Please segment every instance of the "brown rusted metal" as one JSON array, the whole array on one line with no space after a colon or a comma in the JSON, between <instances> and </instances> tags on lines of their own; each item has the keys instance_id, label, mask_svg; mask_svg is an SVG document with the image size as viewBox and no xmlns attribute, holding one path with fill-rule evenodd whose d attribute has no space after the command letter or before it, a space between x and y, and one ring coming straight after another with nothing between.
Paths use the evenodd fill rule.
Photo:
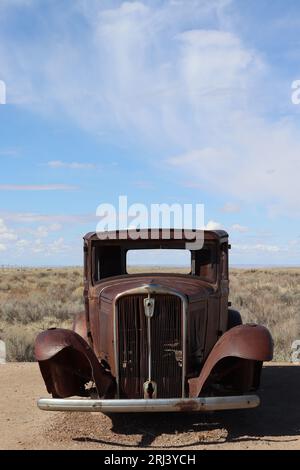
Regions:
<instances>
[{"instance_id":1,"label":"brown rusted metal","mask_svg":"<svg viewBox=\"0 0 300 470\"><path fill-rule=\"evenodd\" d=\"M227 357L232 357L260 362L272 360L273 354L273 342L270 333L264 326L254 325L242 325L236 326L223 334L212 350L205 363L198 378L189 379L190 397L196 397L200 395L201 390L213 368L218 362Z\"/></svg>"},{"instance_id":2,"label":"brown rusted metal","mask_svg":"<svg viewBox=\"0 0 300 470\"><path fill-rule=\"evenodd\" d=\"M166 274L162 273L126 274L126 252L131 249L175 248L184 249L188 237L183 230L171 230L170 239L165 239L162 231L158 230L156 239L146 239L151 233L146 229L134 240L127 231L117 232L115 239L100 239L95 231L84 236L84 297L85 311L75 317L72 331L56 329L41 333L36 340L36 356L48 390L54 397L89 396L88 382L94 382L99 397L121 399L123 404L132 399L134 403L146 397L152 400L179 399L176 405L182 411L195 409L195 401L186 399L207 396L238 395L242 393L252 392L258 388L262 362L271 360L273 348L272 339L267 329L261 326L240 325L241 319L239 313L228 308L229 281L228 276L228 234L223 231L204 231L204 249L192 253L191 274ZM153 301L154 309L151 315L145 310L147 299Z\"/></svg>"},{"instance_id":3,"label":"brown rusted metal","mask_svg":"<svg viewBox=\"0 0 300 470\"><path fill-rule=\"evenodd\" d=\"M100 364L92 350L83 338L75 332L70 330L54 328L43 332L37 336L35 344L35 357L39 363L40 369L47 387L48 392L57 397L65 397L75 395L86 396L85 384L91 381L95 383L99 397L110 397L114 395L115 391L115 380L110 373Z\"/></svg>"}]
</instances>

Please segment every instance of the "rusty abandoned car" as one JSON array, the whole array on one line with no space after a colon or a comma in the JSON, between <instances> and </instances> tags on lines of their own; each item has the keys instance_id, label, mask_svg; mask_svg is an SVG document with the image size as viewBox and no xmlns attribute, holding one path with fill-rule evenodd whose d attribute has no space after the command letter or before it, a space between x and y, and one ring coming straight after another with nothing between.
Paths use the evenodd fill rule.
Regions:
<instances>
[{"instance_id":1,"label":"rusty abandoned car","mask_svg":"<svg viewBox=\"0 0 300 470\"><path fill-rule=\"evenodd\" d=\"M270 333L265 327L254 324L242 324L240 313L232 309L228 300L229 290L228 267L228 234L224 231L204 231L203 248L189 250L190 270L188 274L158 272L127 274L127 255L132 250L152 250L159 249L186 250L186 230L171 230L169 239L164 238L162 230L158 230L158 236L154 239L149 236L150 230L145 230L134 240L129 231L117 231L115 239L101 237L96 233L88 233L84 238L84 297L85 311L75 318L72 330L53 328L38 334L35 346L35 354L48 391L52 397L38 399L38 407L43 410L121 412L198 411L249 408L259 406L259 398L255 393L259 386L263 361L271 361L273 352L273 343Z\"/></svg>"}]
</instances>

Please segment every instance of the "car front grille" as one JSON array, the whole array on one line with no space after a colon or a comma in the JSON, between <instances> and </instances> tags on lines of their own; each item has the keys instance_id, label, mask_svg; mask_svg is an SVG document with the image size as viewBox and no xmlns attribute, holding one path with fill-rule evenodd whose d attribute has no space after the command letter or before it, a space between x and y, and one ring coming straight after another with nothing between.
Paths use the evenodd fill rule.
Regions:
<instances>
[{"instance_id":1,"label":"car front grille","mask_svg":"<svg viewBox=\"0 0 300 470\"><path fill-rule=\"evenodd\" d=\"M151 319L151 367L152 371L151 378L157 385L157 398L173 398L182 396L182 379L183 343L182 326L183 322L182 311L182 302L180 297L170 294L150 294L155 301L154 313ZM121 297L117 302L117 311L118 359L117 357L119 374L120 396L131 398L144 398L143 384L148 380L148 365L147 320L144 309L144 299L148 296L145 294L132 294Z\"/></svg>"}]
</instances>

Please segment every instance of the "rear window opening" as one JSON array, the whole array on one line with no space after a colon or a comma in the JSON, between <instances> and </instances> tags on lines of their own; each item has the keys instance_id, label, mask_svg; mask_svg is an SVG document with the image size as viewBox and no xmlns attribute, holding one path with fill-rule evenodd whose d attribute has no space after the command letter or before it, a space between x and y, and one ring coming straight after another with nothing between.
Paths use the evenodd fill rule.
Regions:
<instances>
[{"instance_id":1,"label":"rear window opening","mask_svg":"<svg viewBox=\"0 0 300 470\"><path fill-rule=\"evenodd\" d=\"M128 274L149 273L156 273L160 272L165 273L170 273L191 274L191 253L189 250L177 249L140 249L138 250L128 250L126 256L126 269Z\"/></svg>"}]
</instances>

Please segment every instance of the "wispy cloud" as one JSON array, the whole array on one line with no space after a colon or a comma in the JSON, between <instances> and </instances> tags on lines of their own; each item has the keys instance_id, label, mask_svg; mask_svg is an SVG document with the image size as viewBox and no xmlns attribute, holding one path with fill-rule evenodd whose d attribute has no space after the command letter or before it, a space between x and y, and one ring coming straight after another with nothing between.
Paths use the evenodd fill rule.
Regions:
<instances>
[{"instance_id":1,"label":"wispy cloud","mask_svg":"<svg viewBox=\"0 0 300 470\"><path fill-rule=\"evenodd\" d=\"M228 200L264 204L291 213L299 212L300 192L294 190L298 185L300 147L298 122L290 113L274 113L275 99L268 101L271 88L285 90L285 86L268 61L268 54L250 46L243 38L236 23L232 27L230 19L235 7L234 2L219 0L208 1L122 2L76 1L67 3L72 5L59 13L59 22L51 9L51 35L46 28L44 39L37 43L19 40L17 35L5 37L5 28L1 31L0 54L3 77L10 86L11 101L30 107L36 112L57 114L57 110L82 128L97 135L109 135L114 141L116 135L127 136L129 140L138 138L151 151L153 164L157 165L165 154L167 171L171 170L175 181L188 180L193 187L207 188ZM76 28L66 28L63 20L75 12L80 18ZM58 161L52 167L70 168L66 162ZM287 90L283 108L288 110L289 96ZM78 28L83 28L81 38L78 42Z\"/></svg>"},{"instance_id":2,"label":"wispy cloud","mask_svg":"<svg viewBox=\"0 0 300 470\"><path fill-rule=\"evenodd\" d=\"M263 244L252 244L254 245L246 244L234 244L236 243L232 244L232 248L236 251L241 251L252 252L256 253L257 252L269 252L273 253L283 251L287 251L287 248L281 248L281 247L277 245Z\"/></svg>"},{"instance_id":3,"label":"wispy cloud","mask_svg":"<svg viewBox=\"0 0 300 470\"><path fill-rule=\"evenodd\" d=\"M64 162L60 160L52 160L54 161L50 161L46 164L51 168L59 168L78 169L92 169L96 168L96 165L92 163L83 162Z\"/></svg>"},{"instance_id":4,"label":"wispy cloud","mask_svg":"<svg viewBox=\"0 0 300 470\"><path fill-rule=\"evenodd\" d=\"M61 237L49 243L45 243L42 239L37 238L32 245L31 250L34 254L42 253L43 254L47 257L53 254L64 253L72 248L71 247L71 246L65 243L65 241L63 237Z\"/></svg>"},{"instance_id":5,"label":"wispy cloud","mask_svg":"<svg viewBox=\"0 0 300 470\"><path fill-rule=\"evenodd\" d=\"M138 180L133 182L134 186L140 189L146 189L144 190L150 189L154 189L154 185L152 181L150 180Z\"/></svg>"},{"instance_id":6,"label":"wispy cloud","mask_svg":"<svg viewBox=\"0 0 300 470\"><path fill-rule=\"evenodd\" d=\"M62 230L62 226L56 223L40 226L28 228L20 227L16 226L12 227L7 224L6 220L0 218L0 252L7 252L8 259L12 259L17 260L19 256L27 255L39 255L45 258L57 254L65 254L69 252L71 248L70 244L65 242L63 235L53 239L53 234ZM0 264L3 262L0 259Z\"/></svg>"},{"instance_id":7,"label":"wispy cloud","mask_svg":"<svg viewBox=\"0 0 300 470\"><path fill-rule=\"evenodd\" d=\"M0 149L0 156L15 157L19 155L20 150L16 148L4 148Z\"/></svg>"},{"instance_id":8,"label":"wispy cloud","mask_svg":"<svg viewBox=\"0 0 300 470\"><path fill-rule=\"evenodd\" d=\"M241 208L239 204L235 203L228 202L224 204L224 205L220 210L225 213L236 213L240 212Z\"/></svg>"},{"instance_id":9,"label":"wispy cloud","mask_svg":"<svg viewBox=\"0 0 300 470\"><path fill-rule=\"evenodd\" d=\"M238 224L234 224L231 226L231 230L237 232L241 233L245 233L249 231L249 228L245 226Z\"/></svg>"},{"instance_id":10,"label":"wispy cloud","mask_svg":"<svg viewBox=\"0 0 300 470\"><path fill-rule=\"evenodd\" d=\"M15 231L13 230L8 228L4 220L0 218L0 241L13 241L17 240L18 237Z\"/></svg>"},{"instance_id":11,"label":"wispy cloud","mask_svg":"<svg viewBox=\"0 0 300 470\"><path fill-rule=\"evenodd\" d=\"M31 240L27 239L21 239L17 241L15 245L17 249L17 253L14 253L18 256L21 256L24 252L29 253L33 255L41 255L45 258L48 258L53 255L58 254L65 254L71 250L70 244L66 243L63 237L59 237L59 238L52 241L46 241L41 238L36 238Z\"/></svg>"},{"instance_id":12,"label":"wispy cloud","mask_svg":"<svg viewBox=\"0 0 300 470\"><path fill-rule=\"evenodd\" d=\"M204 229L207 230L218 230L222 229L222 224L218 222L211 220L205 225Z\"/></svg>"},{"instance_id":13,"label":"wispy cloud","mask_svg":"<svg viewBox=\"0 0 300 470\"><path fill-rule=\"evenodd\" d=\"M63 184L59 184L37 185L24 185L4 184L0 184L0 191L70 191L78 189L78 187L76 186L69 185Z\"/></svg>"},{"instance_id":14,"label":"wispy cloud","mask_svg":"<svg viewBox=\"0 0 300 470\"><path fill-rule=\"evenodd\" d=\"M0 217L10 222L21 224L41 223L45 224L45 223L53 225L58 224L58 225L65 224L83 224L94 223L98 220L95 214L90 213L84 214L45 214L26 212L10 212L0 211Z\"/></svg>"},{"instance_id":15,"label":"wispy cloud","mask_svg":"<svg viewBox=\"0 0 300 470\"><path fill-rule=\"evenodd\" d=\"M44 238L48 237L49 234L60 231L63 229L63 225L56 223L51 223L47 225L41 225L31 229L23 229L23 233L27 233L31 234L37 238Z\"/></svg>"}]
</instances>

